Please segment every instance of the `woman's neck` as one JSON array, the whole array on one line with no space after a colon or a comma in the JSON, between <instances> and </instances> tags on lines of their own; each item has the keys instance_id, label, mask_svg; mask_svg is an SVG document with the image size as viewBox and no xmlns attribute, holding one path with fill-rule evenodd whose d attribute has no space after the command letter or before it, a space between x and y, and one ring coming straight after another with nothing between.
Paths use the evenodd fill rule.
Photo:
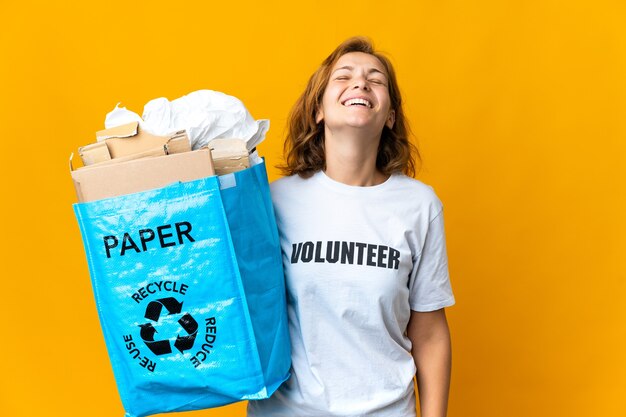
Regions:
<instances>
[{"instance_id":1,"label":"woman's neck","mask_svg":"<svg viewBox=\"0 0 626 417\"><path fill-rule=\"evenodd\" d=\"M326 135L325 142L326 167L325 172L327 176L334 180L348 185L359 186L371 186L380 184L387 180L388 176L377 170L376 165L376 159L380 138L367 138L357 135L340 135Z\"/></svg>"}]
</instances>

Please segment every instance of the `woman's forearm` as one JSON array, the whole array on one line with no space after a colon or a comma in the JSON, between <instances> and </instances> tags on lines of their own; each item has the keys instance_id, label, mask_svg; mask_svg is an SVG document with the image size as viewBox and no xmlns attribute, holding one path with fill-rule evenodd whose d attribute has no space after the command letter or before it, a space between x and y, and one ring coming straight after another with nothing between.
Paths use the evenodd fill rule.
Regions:
<instances>
[{"instance_id":1,"label":"woman's forearm","mask_svg":"<svg viewBox=\"0 0 626 417\"><path fill-rule=\"evenodd\" d=\"M451 346L450 335L443 309L441 312L421 313L416 313L419 317L412 317L408 332L413 344L412 353L417 369L416 375L420 405L420 417L445 417L447 413L447 407L450 383L451 367Z\"/></svg>"}]
</instances>

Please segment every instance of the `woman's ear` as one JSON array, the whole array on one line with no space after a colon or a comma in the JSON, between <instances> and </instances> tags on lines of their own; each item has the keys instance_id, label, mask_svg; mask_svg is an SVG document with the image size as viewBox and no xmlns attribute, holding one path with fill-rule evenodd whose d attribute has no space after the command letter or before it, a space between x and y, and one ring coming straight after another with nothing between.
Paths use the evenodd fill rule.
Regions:
<instances>
[{"instance_id":1,"label":"woman's ear","mask_svg":"<svg viewBox=\"0 0 626 417\"><path fill-rule=\"evenodd\" d=\"M319 124L323 119L324 118L322 106L321 108L321 105L317 112L316 117L316 123Z\"/></svg>"},{"instance_id":2,"label":"woman's ear","mask_svg":"<svg viewBox=\"0 0 626 417\"><path fill-rule=\"evenodd\" d=\"M389 129L392 129L395 122L395 110L391 110L385 124Z\"/></svg>"}]
</instances>

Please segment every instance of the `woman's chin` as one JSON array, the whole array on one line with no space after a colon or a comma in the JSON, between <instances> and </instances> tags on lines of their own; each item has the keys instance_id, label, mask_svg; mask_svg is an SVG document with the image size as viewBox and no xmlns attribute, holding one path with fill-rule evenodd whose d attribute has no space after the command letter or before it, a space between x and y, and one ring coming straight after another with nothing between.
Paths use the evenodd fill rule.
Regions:
<instances>
[{"instance_id":1,"label":"woman's chin","mask_svg":"<svg viewBox=\"0 0 626 417\"><path fill-rule=\"evenodd\" d=\"M333 131L340 130L344 128L369 129L373 131L378 131L382 133L383 125L369 117L361 117L353 116L334 123L327 122L328 127L330 127Z\"/></svg>"}]
</instances>

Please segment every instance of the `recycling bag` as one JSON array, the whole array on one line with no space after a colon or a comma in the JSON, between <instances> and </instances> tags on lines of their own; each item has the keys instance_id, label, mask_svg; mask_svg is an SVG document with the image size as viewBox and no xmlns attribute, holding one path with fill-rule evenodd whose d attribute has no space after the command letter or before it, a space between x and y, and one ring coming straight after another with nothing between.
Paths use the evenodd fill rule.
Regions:
<instances>
[{"instance_id":1,"label":"recycling bag","mask_svg":"<svg viewBox=\"0 0 626 417\"><path fill-rule=\"evenodd\" d=\"M215 176L138 193L73 205L83 240L100 321L119 392L127 417L139 417L159 413L210 408L242 400L268 398L289 375L290 350L281 254L264 162L245 170L219 177Z\"/></svg>"}]
</instances>

